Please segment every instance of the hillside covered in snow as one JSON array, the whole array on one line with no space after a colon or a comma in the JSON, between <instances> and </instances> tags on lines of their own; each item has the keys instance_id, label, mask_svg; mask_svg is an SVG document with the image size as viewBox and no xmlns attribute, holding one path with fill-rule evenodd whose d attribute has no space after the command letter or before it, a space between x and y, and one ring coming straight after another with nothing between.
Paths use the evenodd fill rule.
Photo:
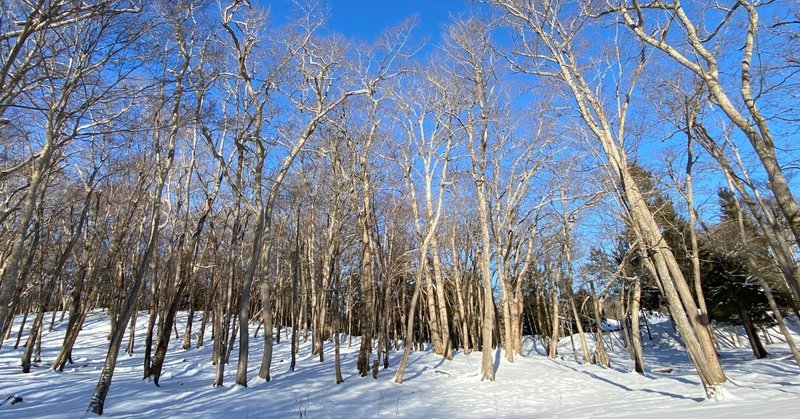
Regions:
<instances>
[{"instance_id":1,"label":"hillside covered in snow","mask_svg":"<svg viewBox=\"0 0 800 419\"><path fill-rule=\"evenodd\" d=\"M620 335L607 336L612 365L610 369L575 363L569 336L560 340L558 358L550 360L537 340L525 337L525 356L509 364L498 349L495 355L496 382L480 381L480 352L467 355L457 351L453 360L445 360L428 350L412 352L404 385L394 383L393 378L402 350L390 353L390 368L380 370L377 380L357 375L358 338L341 337L343 384L335 384L332 341L326 342L324 363L311 354L310 340L301 343L295 372L289 371L290 339L285 335L275 347L271 382L266 382L254 376L245 388L234 385L235 365L226 367L225 386L212 388L214 374L210 345L181 351L179 340L174 340L166 360L159 388L142 377L142 352L121 355L103 414L113 417L304 417L315 418L340 417L620 417L800 417L800 374L778 332L771 332L774 343L766 346L771 357L756 361L741 330L738 341L730 328L718 331L721 361L729 380L726 387L731 396L725 401L708 401L688 358L666 317L654 317L650 341L644 332L646 376L634 373ZM105 312L91 312L74 352L74 364L68 364L62 374L47 368L58 351L66 320L42 336L41 361L26 375L19 366L22 344L15 351L12 338L0 350L0 387L3 399L16 396L23 400L12 405L9 399L0 406L0 417L83 417L104 361L109 324ZM260 349L251 356L250 370L257 370L261 354ZM263 347L263 332L251 343L254 349ZM145 331L146 316L140 314L137 331ZM795 318L790 323L795 333L800 329Z\"/></svg>"}]
</instances>

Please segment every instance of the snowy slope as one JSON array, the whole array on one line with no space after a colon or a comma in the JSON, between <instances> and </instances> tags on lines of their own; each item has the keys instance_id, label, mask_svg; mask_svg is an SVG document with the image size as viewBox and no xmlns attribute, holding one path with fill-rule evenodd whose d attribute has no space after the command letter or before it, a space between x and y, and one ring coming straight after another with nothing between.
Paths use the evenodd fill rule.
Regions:
<instances>
[{"instance_id":1,"label":"snowy slope","mask_svg":"<svg viewBox=\"0 0 800 419\"><path fill-rule=\"evenodd\" d=\"M480 352L465 356L458 352L451 362L427 352L413 352L404 385L395 384L392 380L401 352L391 354L391 368L381 371L378 380L358 377L356 365L358 340L341 343L344 383L336 386L333 365L333 342L326 343L326 360L323 364L310 354L310 339L301 345L296 372L289 372L289 339L284 339L275 347L271 382L260 381L256 375L260 361L263 336L251 341L249 388L235 387L235 352L226 371L225 387L212 388L214 367L210 362L210 346L185 351L178 349L179 342L175 341L166 361L160 388L142 379L141 336L134 357L122 353L105 407L106 417L325 417L605 417L784 417L800 417L800 371L775 332L776 344L767 347L773 356L764 360L753 360L749 347L736 348L725 333L721 358L730 381L727 387L733 398L719 402L703 401L703 390L685 354L674 337L669 322L664 319L653 325L653 342L644 335L647 376L636 375L617 336L610 370L574 362L569 336L561 340L559 348L564 357L553 361L542 355L542 346L529 338L526 342L526 356L511 364L503 360L502 352L494 351L497 382L480 382ZM47 364L55 357L67 321L43 335L42 363L29 374L22 374L18 363L23 349L13 350L14 336L0 348L0 396L21 395L23 403L0 405L0 417L82 417L98 378L107 347L108 322L103 312L91 312L74 352L75 364L67 366L62 374L47 370ZM147 316L140 314L136 331L143 332ZM652 373L660 368L673 368L670 374Z\"/></svg>"}]
</instances>

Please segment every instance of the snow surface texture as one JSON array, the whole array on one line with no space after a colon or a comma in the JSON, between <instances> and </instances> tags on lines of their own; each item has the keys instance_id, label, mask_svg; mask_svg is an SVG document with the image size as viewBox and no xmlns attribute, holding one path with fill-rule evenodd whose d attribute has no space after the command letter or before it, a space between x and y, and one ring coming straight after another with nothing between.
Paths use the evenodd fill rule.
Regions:
<instances>
[{"instance_id":1,"label":"snow surface texture","mask_svg":"<svg viewBox=\"0 0 800 419\"><path fill-rule=\"evenodd\" d=\"M612 338L613 349L609 347L612 369L575 363L569 336L560 341L558 360L547 359L540 342L526 337L525 354L513 363L506 362L501 351L494 350L496 382L480 381L480 353L465 356L458 351L450 362L429 351L412 352L403 385L392 382L402 351L390 354L390 369L381 369L378 379L357 376L358 339L343 338L341 349L344 383L336 386L333 362L333 342L326 342L324 364L311 354L311 339L300 345L296 372L290 372L290 338L284 335L275 348L270 383L257 378L264 333L251 341L248 389L234 386L236 347L226 371L224 387L212 388L214 368L210 361L211 341L200 349L180 350L180 342L173 339L159 387L142 379L142 345L147 316L140 312L137 327L137 344L133 357L121 353L104 411L108 417L223 417L262 418L291 417L328 418L405 417L447 418L478 417L729 417L800 418L800 373L779 333L771 331L775 344L766 346L772 356L763 360L754 360L745 336L739 339L744 347L739 347L730 330L720 331L721 359L729 379L726 388L733 397L719 402L705 401L703 389L667 318L652 318L652 342L643 331L647 377L634 373L617 331ZM31 373L23 374L19 365L25 335L18 350L12 349L20 319L15 322L15 330L0 351L0 398L17 395L25 400L19 403L0 405L0 417L82 417L97 382L107 348L108 319L102 311L90 313L73 354L75 364L68 364L62 374L48 370L62 341L66 320L43 334L42 363L34 366ZM184 313L178 324L181 335L186 318ZM790 328L800 331L796 318ZM581 352L577 335L574 343Z\"/></svg>"}]
</instances>

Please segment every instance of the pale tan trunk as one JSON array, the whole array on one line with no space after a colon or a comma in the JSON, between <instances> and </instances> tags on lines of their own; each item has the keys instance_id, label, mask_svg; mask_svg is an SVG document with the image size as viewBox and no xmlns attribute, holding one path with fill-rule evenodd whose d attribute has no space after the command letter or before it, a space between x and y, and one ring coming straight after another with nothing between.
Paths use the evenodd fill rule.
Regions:
<instances>
[{"instance_id":1,"label":"pale tan trunk","mask_svg":"<svg viewBox=\"0 0 800 419\"><path fill-rule=\"evenodd\" d=\"M444 355L444 346L442 340L438 318L438 310L436 309L435 296L432 281L432 276L426 266L424 271L422 273L425 285L425 295L426 309L428 314L427 318L435 354ZM427 254L421 256L427 258Z\"/></svg>"},{"instance_id":2,"label":"pale tan trunk","mask_svg":"<svg viewBox=\"0 0 800 419\"><path fill-rule=\"evenodd\" d=\"M581 345L584 362L594 363L589 353L587 340L586 338L586 334L583 327L581 318L580 318L574 301L574 297L570 295L569 297L572 314L575 321L578 332Z\"/></svg>"},{"instance_id":3,"label":"pale tan trunk","mask_svg":"<svg viewBox=\"0 0 800 419\"><path fill-rule=\"evenodd\" d=\"M617 120L610 121L606 113L607 106L581 72L581 66L570 48L574 33L565 33L560 29L554 29L552 21L542 16L540 7L544 7L546 12L552 11L548 6L535 3L520 3L504 0L497 0L500 5L527 27L536 32L541 43L541 52L557 64L558 78L571 90L577 109L593 136L600 144L608 160L610 174L617 187L617 193L627 206L628 216L634 228L642 238L642 242L652 261L653 268L657 273L667 301L681 335L685 340L687 349L704 386L708 398L717 399L726 396L722 386L726 380L707 328L699 319L697 308L673 254L665 244L658 226L629 171L623 141L625 137L625 119L629 102L624 101L618 109ZM625 92L630 97L638 77L644 66L646 56L643 52ZM642 30L631 17L630 24L634 30Z\"/></svg>"},{"instance_id":4,"label":"pale tan trunk","mask_svg":"<svg viewBox=\"0 0 800 419\"><path fill-rule=\"evenodd\" d=\"M523 333L522 325L523 315L523 308L524 306L520 288L515 294L515 299L512 305L512 333L514 350L518 355L523 353L522 337Z\"/></svg>"},{"instance_id":5,"label":"pale tan trunk","mask_svg":"<svg viewBox=\"0 0 800 419\"><path fill-rule=\"evenodd\" d=\"M431 221L437 220L433 216L431 192L429 183L431 178L426 175L426 206L428 218L427 230L426 232L420 219L420 210L415 187L412 182L409 174L405 178L407 189L411 199L411 205L417 234L422 240L419 246L419 252L418 256L419 266L416 276L417 283L424 284L425 288L424 300L428 315L428 325L435 354L444 355L445 348L441 338L434 292L431 275L428 265L429 260L428 256L430 243L435 238L435 225ZM406 166L405 171L410 172L411 168ZM413 317L413 310L409 312L409 316Z\"/></svg>"},{"instance_id":6,"label":"pale tan trunk","mask_svg":"<svg viewBox=\"0 0 800 419\"><path fill-rule=\"evenodd\" d=\"M557 356L557 350L559 338L560 321L559 320L559 302L557 286L554 282L552 286L550 293L551 301L551 331L549 352L548 356L554 360ZM559 280L558 278L560 275L556 272L556 284Z\"/></svg>"},{"instance_id":7,"label":"pale tan trunk","mask_svg":"<svg viewBox=\"0 0 800 419\"><path fill-rule=\"evenodd\" d=\"M448 359L452 359L452 355L449 328L449 320L447 310L447 304L445 292L446 285L442 271L439 253L439 249L434 230L434 233L431 238L430 245L435 283L436 299L438 310L438 323L440 334L440 340L442 348L442 354ZM433 202L429 202L428 207L432 206Z\"/></svg>"},{"instance_id":8,"label":"pale tan trunk","mask_svg":"<svg viewBox=\"0 0 800 419\"><path fill-rule=\"evenodd\" d=\"M362 299L361 315L361 329L362 333L357 365L358 366L359 374L363 377L368 375L370 368L369 362L371 357L374 326L374 305L373 264L370 241L371 241L368 223L366 219L360 220L362 256L361 257L361 268L362 280L359 282ZM370 198L365 191L365 201L369 201ZM369 216L363 215L362 219ZM371 207L368 203L367 208Z\"/></svg>"},{"instance_id":9,"label":"pale tan trunk","mask_svg":"<svg viewBox=\"0 0 800 419\"><path fill-rule=\"evenodd\" d=\"M676 25L680 25L684 39L701 61L688 58L677 49L669 45L663 38L652 35L631 15L631 10L621 9L621 14L628 25L639 38L662 51L702 79L713 99L714 104L722 110L728 118L746 137L755 151L768 177L767 187L772 191L780 210L786 218L796 241L800 241L800 210L777 160L774 140L767 119L762 114L753 95L752 88L751 62L755 49L756 32L759 26L756 6L746 1L737 3L748 12L748 23L742 52L739 94L743 100L746 109L739 111L720 81L720 71L715 53L709 51L682 6L678 2L673 9ZM634 5L636 13L642 12L638 5Z\"/></svg>"},{"instance_id":10,"label":"pale tan trunk","mask_svg":"<svg viewBox=\"0 0 800 419\"><path fill-rule=\"evenodd\" d=\"M595 288L593 282L590 282L590 288L594 317L596 324L596 332L597 336L595 350L595 360L597 364L606 368L610 368L610 361L607 354L601 324L602 319L601 316L601 302L595 292Z\"/></svg>"},{"instance_id":11,"label":"pale tan trunk","mask_svg":"<svg viewBox=\"0 0 800 419\"><path fill-rule=\"evenodd\" d=\"M263 348L261 365L259 370L258 377L268 382L271 380L270 372L273 346L273 319L270 289L269 285L266 280L261 282L261 288L262 320L264 326L264 348Z\"/></svg>"},{"instance_id":12,"label":"pale tan trunk","mask_svg":"<svg viewBox=\"0 0 800 419\"><path fill-rule=\"evenodd\" d=\"M491 267L491 239L489 231L489 215L486 200L485 186L484 181L476 179L478 198L478 203L482 244L481 251L479 257L481 274L481 278L483 283L483 300L481 304L483 311L482 323L481 327L482 341L481 347L482 353L482 380L486 380L493 381L495 377L494 372L494 365L492 357L493 329L495 321L494 314L494 308ZM484 136L489 133L484 131Z\"/></svg>"},{"instance_id":13,"label":"pale tan trunk","mask_svg":"<svg viewBox=\"0 0 800 419\"><path fill-rule=\"evenodd\" d=\"M8 311L17 285L20 264L22 259L29 228L33 218L40 187L50 169L52 157L55 151L55 134L49 124L46 133L46 141L44 146L41 150L39 158L35 161L34 168L24 200L20 210L18 227L14 237L11 251L2 268L2 281L0 281L0 325L4 325L13 314Z\"/></svg>"},{"instance_id":14,"label":"pale tan trunk","mask_svg":"<svg viewBox=\"0 0 800 419\"><path fill-rule=\"evenodd\" d=\"M465 306L462 285L460 269L456 268L456 272L454 273L454 277L456 290L458 315L460 322L462 351L467 356L470 352L470 347L468 319L468 314ZM458 249L455 245L455 239L453 238L452 249ZM455 230L452 235L455 236ZM457 261L455 265L459 265Z\"/></svg>"},{"instance_id":15,"label":"pale tan trunk","mask_svg":"<svg viewBox=\"0 0 800 419\"><path fill-rule=\"evenodd\" d=\"M685 197L689 215L690 255L692 266L692 279L701 322L706 325L716 349L719 345L712 330L708 315L708 311L702 287L702 281L700 267L699 249L696 228L696 216L694 204L694 200L692 174L692 169L694 162L694 151L692 131L690 127L687 134L688 140L688 144L687 148L688 152L686 168L686 188ZM692 123L687 121L687 125Z\"/></svg>"},{"instance_id":16,"label":"pale tan trunk","mask_svg":"<svg viewBox=\"0 0 800 419\"><path fill-rule=\"evenodd\" d=\"M562 202L562 209L564 229L564 246L567 269L566 292L569 302L572 314L578 331L584 362L594 364L594 360L589 353L589 349L584 328L575 303L573 290L574 282L574 272L572 256L572 248L570 240L570 222L567 214L568 208L566 202L566 195L563 189L561 194Z\"/></svg>"},{"instance_id":17,"label":"pale tan trunk","mask_svg":"<svg viewBox=\"0 0 800 419\"><path fill-rule=\"evenodd\" d=\"M502 329L503 337L502 342L505 352L505 357L507 361L514 362L514 347L512 331L512 314L511 301L512 295L509 282L507 276L506 258L498 257L496 261L498 265L498 282L500 283L503 296L500 301L500 305L503 321Z\"/></svg>"}]
</instances>

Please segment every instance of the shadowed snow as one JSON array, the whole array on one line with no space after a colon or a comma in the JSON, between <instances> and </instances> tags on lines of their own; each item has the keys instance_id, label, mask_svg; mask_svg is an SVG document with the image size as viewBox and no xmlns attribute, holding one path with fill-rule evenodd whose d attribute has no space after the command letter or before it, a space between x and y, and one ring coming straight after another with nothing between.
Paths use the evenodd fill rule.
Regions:
<instances>
[{"instance_id":1,"label":"shadowed snow","mask_svg":"<svg viewBox=\"0 0 800 419\"><path fill-rule=\"evenodd\" d=\"M482 382L479 375L481 358L478 352L465 356L458 351L450 362L429 352L412 352L403 385L394 384L393 377L402 352L390 353L390 369L381 369L378 379L357 376L358 337L353 339L350 347L345 337L341 343L343 384L335 385L332 340L325 343L325 363L311 353L311 338L301 344L295 372L290 372L290 336L284 336L274 350L270 383L257 378L263 344L263 334L251 341L248 388L234 387L237 347L225 372L225 386L213 389L214 367L211 363L210 328L204 348L181 351L180 340L172 340L159 387L142 379L142 348L147 316L140 314L137 321L137 340L133 357L122 352L105 406L106 417L308 417L429 417L594 417L601 416L658 417L800 417L800 373L779 333L771 331L775 344L766 346L771 357L755 361L748 346L737 348L728 330L717 333L723 347L720 357L729 380L725 388L732 396L721 402L704 401L704 391L667 318L652 318L652 342L644 331L646 376L634 373L618 331L605 337L613 367L609 369L575 363L569 336L559 341L559 359L551 360L545 356L541 343L526 337L524 356L509 364L497 353L496 382ZM33 366L31 374L22 374L19 362L23 348L12 349L20 319L0 351L0 400L14 394L23 397L23 403L0 405L0 417L82 417L97 382L107 348L108 320L104 312L90 313L73 353L74 364L68 364L62 374L48 370L63 338L66 319L50 332L43 332L42 363ZM179 315L178 329L182 332L187 316ZM580 341L575 335L574 342L580 358ZM199 330L198 316L193 330ZM799 329L795 319L793 330Z\"/></svg>"}]
</instances>

